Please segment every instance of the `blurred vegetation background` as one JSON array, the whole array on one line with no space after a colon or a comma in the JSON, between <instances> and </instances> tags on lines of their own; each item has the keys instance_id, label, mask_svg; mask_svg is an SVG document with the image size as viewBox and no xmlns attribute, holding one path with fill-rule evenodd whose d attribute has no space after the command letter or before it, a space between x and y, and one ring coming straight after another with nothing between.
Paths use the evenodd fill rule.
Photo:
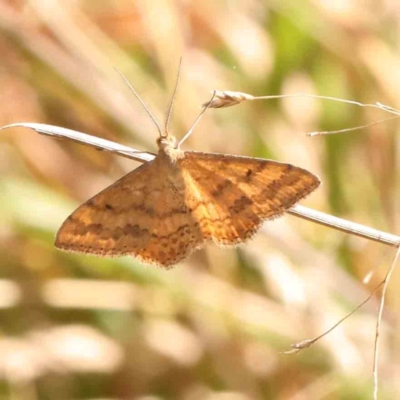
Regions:
<instances>
[{"instance_id":1,"label":"blurred vegetation background","mask_svg":"<svg viewBox=\"0 0 400 400\"><path fill-rule=\"evenodd\" d=\"M0 398L19 400L63 399L206 400L326 400L371 398L373 349L378 299L373 300L314 347L295 356L284 355L290 344L322 333L362 301L383 277L395 250L316 225L289 215L267 224L252 242L236 250L226 250L210 245L170 272L141 265L132 258L106 259L61 253L53 247L54 233L76 206L140 164L70 142L50 139L24 129L2 130L0 141ZM175 81L179 60L183 56L182 74L173 119L173 133L179 138L188 130L213 89L242 91L254 95L305 93L340 97L368 103L379 101L400 109L399 40L400 3L394 0L372 2L364 0L256 1L97 0L0 0L0 126L16 122L36 122L62 126L155 152L156 128L113 68L121 70L162 122ZM399 188L396 171L398 163L398 122L394 121L344 135L306 138L306 131L346 128L387 117L377 110L305 98L288 98L281 100L248 102L232 108L208 111L183 148L271 158L303 167L319 175L324 184L301 204L395 234L400 215L398 210ZM400 397L399 273L392 279L381 333L380 356L381 400ZM375 267L375 274L367 285L361 281Z\"/></svg>"}]
</instances>

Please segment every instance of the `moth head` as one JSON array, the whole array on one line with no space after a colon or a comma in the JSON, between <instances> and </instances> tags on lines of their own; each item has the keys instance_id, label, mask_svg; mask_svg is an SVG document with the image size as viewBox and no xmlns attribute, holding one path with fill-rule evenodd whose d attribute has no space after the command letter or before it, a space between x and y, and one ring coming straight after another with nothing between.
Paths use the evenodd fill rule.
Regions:
<instances>
[{"instance_id":1,"label":"moth head","mask_svg":"<svg viewBox=\"0 0 400 400\"><path fill-rule=\"evenodd\" d=\"M159 148L160 149L164 149L167 147L177 148L177 146L176 139L171 135L167 133L163 135L162 135L157 138L157 144Z\"/></svg>"}]
</instances>

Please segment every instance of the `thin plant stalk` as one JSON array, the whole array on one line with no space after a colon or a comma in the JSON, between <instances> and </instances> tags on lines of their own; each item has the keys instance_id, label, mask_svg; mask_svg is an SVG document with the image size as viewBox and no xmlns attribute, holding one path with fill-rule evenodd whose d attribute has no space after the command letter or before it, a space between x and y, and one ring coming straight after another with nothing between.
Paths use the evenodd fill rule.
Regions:
<instances>
[{"instance_id":1,"label":"thin plant stalk","mask_svg":"<svg viewBox=\"0 0 400 400\"><path fill-rule=\"evenodd\" d=\"M400 255L400 247L398 247L394 257L391 265L383 281L383 286L380 304L377 320L375 337L374 352L373 370L374 382L374 400L378 400L378 367L379 345L379 339L380 329L385 301L386 294L389 283Z\"/></svg>"},{"instance_id":2,"label":"thin plant stalk","mask_svg":"<svg viewBox=\"0 0 400 400\"><path fill-rule=\"evenodd\" d=\"M1 127L0 130L17 127L23 127L32 129L38 133L57 138L67 139L101 150L115 153L120 156L141 162L148 162L154 159L155 154L139 150L111 141L68 129L49 125L34 123L17 123ZM359 224L308 208L300 205L295 205L287 211L288 214L308 220L349 234L354 235L378 242L383 244L397 247L400 246L400 238L399 236L384 232Z\"/></svg>"}]
</instances>

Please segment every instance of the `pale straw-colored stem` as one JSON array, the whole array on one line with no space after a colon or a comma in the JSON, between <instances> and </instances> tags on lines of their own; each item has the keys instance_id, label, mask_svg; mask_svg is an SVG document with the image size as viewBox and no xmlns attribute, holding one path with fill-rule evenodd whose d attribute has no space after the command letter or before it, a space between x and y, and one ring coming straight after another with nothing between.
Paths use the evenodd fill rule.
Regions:
<instances>
[{"instance_id":1,"label":"pale straw-colored stem","mask_svg":"<svg viewBox=\"0 0 400 400\"><path fill-rule=\"evenodd\" d=\"M362 107L370 107L380 109L387 112L394 114L398 116L400 115L400 111L391 107L378 102L374 104L367 104L351 100L342 99L334 97L308 94L302 93L297 94L279 95L264 96L260 96L254 97L250 100L274 99L279 98L305 97L310 98L328 100L339 102L347 104L356 105Z\"/></svg>"},{"instance_id":2,"label":"pale straw-colored stem","mask_svg":"<svg viewBox=\"0 0 400 400\"><path fill-rule=\"evenodd\" d=\"M329 135L341 133L351 132L371 127L391 120L400 118L400 115L397 115L383 119L367 124L349 128L339 129L341 130L323 131L319 131L311 132L307 133L307 136L311 137L325 135Z\"/></svg>"},{"instance_id":3,"label":"pale straw-colored stem","mask_svg":"<svg viewBox=\"0 0 400 400\"><path fill-rule=\"evenodd\" d=\"M400 246L400 237L392 234L383 232L363 225L346 220L324 213L300 205L296 205L288 211L289 214L323 225L354 235L358 236L384 244L396 247Z\"/></svg>"},{"instance_id":4,"label":"pale straw-colored stem","mask_svg":"<svg viewBox=\"0 0 400 400\"><path fill-rule=\"evenodd\" d=\"M60 138L66 138L82 144L94 147L99 150L109 151L115 153L120 156L141 162L147 162L153 160L155 155L151 153L145 152L107 140L64 128L49 125L33 123L18 123L1 127L0 130L9 128L22 127L29 128L39 133L50 136ZM338 230L384 244L397 247L400 246L400 237L339 218L300 205L296 205L287 211L289 214Z\"/></svg>"},{"instance_id":5,"label":"pale straw-colored stem","mask_svg":"<svg viewBox=\"0 0 400 400\"><path fill-rule=\"evenodd\" d=\"M382 280L375 288L360 304L349 313L342 318L327 330L321 334L312 339L307 339L297 343L291 345L292 350L286 351L282 354L296 354L302 350L310 347L318 341L327 335L331 332L342 323L356 312L373 297L375 293L379 290L384 283Z\"/></svg>"},{"instance_id":6,"label":"pale straw-colored stem","mask_svg":"<svg viewBox=\"0 0 400 400\"><path fill-rule=\"evenodd\" d=\"M378 400L378 366L379 344L379 340L380 326L382 318L384 308L386 293L390 280L400 255L400 247L398 247L388 272L383 282L383 286L380 304L377 320L375 337L374 352L373 372L374 380L374 400Z\"/></svg>"}]
</instances>

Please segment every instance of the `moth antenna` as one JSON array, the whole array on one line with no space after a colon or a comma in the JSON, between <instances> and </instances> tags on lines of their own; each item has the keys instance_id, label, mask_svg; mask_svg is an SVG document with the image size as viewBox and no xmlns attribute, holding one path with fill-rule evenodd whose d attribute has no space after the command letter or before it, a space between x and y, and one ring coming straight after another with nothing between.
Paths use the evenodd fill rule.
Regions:
<instances>
[{"instance_id":1,"label":"moth antenna","mask_svg":"<svg viewBox=\"0 0 400 400\"><path fill-rule=\"evenodd\" d=\"M193 133L194 129L200 120L203 115L211 105L215 97L217 92L214 89L213 94L211 100L210 100L200 113L193 124L189 130L179 142L177 146L177 148L181 148L180 147L185 140Z\"/></svg>"},{"instance_id":2,"label":"moth antenna","mask_svg":"<svg viewBox=\"0 0 400 400\"><path fill-rule=\"evenodd\" d=\"M165 131L168 136L169 129L169 126L172 113L176 95L177 90L180 77L182 61L182 56L180 59L176 81L173 93L171 99L168 109L165 125Z\"/></svg>"},{"instance_id":3,"label":"moth antenna","mask_svg":"<svg viewBox=\"0 0 400 400\"><path fill-rule=\"evenodd\" d=\"M160 137L163 136L162 133L161 127L160 125L145 103L133 87L128 80L123 74L123 73L116 68L115 69L117 72L122 78L139 101L145 110L156 126L159 132Z\"/></svg>"}]
</instances>

